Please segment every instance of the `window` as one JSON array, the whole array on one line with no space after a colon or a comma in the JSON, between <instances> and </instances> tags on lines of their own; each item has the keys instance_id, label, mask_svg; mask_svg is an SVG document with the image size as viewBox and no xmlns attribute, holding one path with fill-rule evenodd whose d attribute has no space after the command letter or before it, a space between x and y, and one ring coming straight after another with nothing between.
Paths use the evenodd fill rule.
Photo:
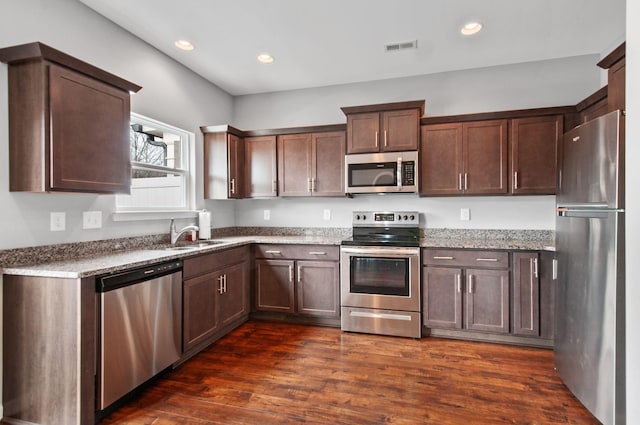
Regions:
<instances>
[{"instance_id":1,"label":"window","mask_svg":"<svg viewBox=\"0 0 640 425\"><path fill-rule=\"evenodd\" d=\"M131 193L127 195L116 195L116 208L118 213L124 213L194 211L193 177L191 173L191 155L194 138L194 134L148 118L132 113L130 125L131 180Z\"/></svg>"}]
</instances>

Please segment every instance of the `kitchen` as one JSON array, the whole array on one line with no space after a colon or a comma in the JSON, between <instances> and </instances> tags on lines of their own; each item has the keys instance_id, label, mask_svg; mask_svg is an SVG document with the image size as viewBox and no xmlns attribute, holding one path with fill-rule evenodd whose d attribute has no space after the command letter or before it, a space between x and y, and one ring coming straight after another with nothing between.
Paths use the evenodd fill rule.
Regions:
<instances>
[{"instance_id":1,"label":"kitchen","mask_svg":"<svg viewBox=\"0 0 640 425\"><path fill-rule=\"evenodd\" d=\"M206 124L233 123L240 128L252 129L323 124L345 122L339 106L425 98L427 115L436 115L572 104L598 89L601 83L599 71L594 65L600 58L596 55L546 61L532 67L524 64L472 70L398 81L377 82L307 90L303 99L315 99L303 105L296 101L296 93L278 93L232 97L149 47L75 1L61 1L52 6L49 2L27 1L10 5L0 39L2 46L40 40L144 86L143 91L133 97L133 111L198 133L198 126ZM53 194L13 194L8 192L8 177L6 173L2 178L3 230L2 249L80 241L165 233L168 228L168 219L144 222L144 231L139 222L112 222L108 217L113 209L113 199L109 196ZM460 198L402 198L403 209L427 210L426 225L435 228L453 228L552 229L554 225L554 198L542 196L513 199L508 197ZM241 226L280 226L313 227L327 224L320 218L324 209L330 209L333 219L328 222L329 227L350 227L350 213L355 209L372 210L383 208L388 201L374 197L317 201L313 199L240 200L235 203L199 200L197 207L205 207L213 212L214 227ZM96 230L82 230L82 211L103 210L104 226ZM628 193L627 252L632 259L634 251L634 233L633 193ZM67 231L49 232L49 215L50 211L67 211ZM8 144L6 91L2 91L0 126L3 130L1 147L6 153ZM627 55L632 67L635 59L634 29L629 25L627 36ZM638 345L631 333L628 337L628 358L637 358ZM469 222L458 221L460 208L469 208L473 217ZM558 84L550 88L542 76L546 73L553 75ZM630 397L637 392L637 379L628 379ZM628 120L627 138L635 138L633 120ZM491 96L496 86L510 95L497 98ZM633 114L635 97L627 95L628 110ZM445 100L463 94L466 100L452 104ZM141 59L147 64L153 64L154 73L135 63ZM271 219L268 223L263 220L263 210L270 210ZM627 91L634 94L634 80L629 79ZM7 67L3 65L0 72L3 82L7 77ZM634 146L630 144L626 155L634 159ZM628 376L639 376L630 363ZM629 287L626 299L632 299L635 288ZM627 16L633 16L634 5L628 4ZM609 40L609 50L622 40ZM626 309L629 315L638 314L631 305ZM629 422L633 417L634 405L629 405ZM114 51L113 46L121 46L121 50ZM629 167L628 174L638 172ZM326 101L316 103L317 97Z\"/></svg>"}]
</instances>

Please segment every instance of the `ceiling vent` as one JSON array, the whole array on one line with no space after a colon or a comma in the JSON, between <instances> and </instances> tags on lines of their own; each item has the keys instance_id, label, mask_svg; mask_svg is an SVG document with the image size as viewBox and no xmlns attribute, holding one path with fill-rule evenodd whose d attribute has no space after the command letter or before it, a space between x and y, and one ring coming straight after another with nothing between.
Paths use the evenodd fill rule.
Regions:
<instances>
[{"instance_id":1,"label":"ceiling vent","mask_svg":"<svg viewBox=\"0 0 640 425\"><path fill-rule=\"evenodd\" d=\"M386 44L384 47L386 52L390 52L403 50L410 49L417 49L417 40L413 40L411 41L402 42L396 43Z\"/></svg>"}]
</instances>

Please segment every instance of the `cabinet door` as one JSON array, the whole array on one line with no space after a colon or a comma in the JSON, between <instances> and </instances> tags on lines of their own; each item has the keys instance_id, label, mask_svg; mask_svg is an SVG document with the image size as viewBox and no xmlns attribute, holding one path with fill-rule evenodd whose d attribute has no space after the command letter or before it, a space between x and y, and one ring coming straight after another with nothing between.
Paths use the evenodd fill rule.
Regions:
<instances>
[{"instance_id":1,"label":"cabinet door","mask_svg":"<svg viewBox=\"0 0 640 425\"><path fill-rule=\"evenodd\" d=\"M554 338L555 316L555 295L557 272L555 265L555 261L556 252L542 251L540 253L539 279L540 305L539 303L540 317L540 337L551 340Z\"/></svg>"},{"instance_id":2,"label":"cabinet door","mask_svg":"<svg viewBox=\"0 0 640 425\"><path fill-rule=\"evenodd\" d=\"M249 276L248 263L247 261L228 267L220 271L223 277L222 286L217 288L219 301L218 306L219 321L221 328L249 314Z\"/></svg>"},{"instance_id":3,"label":"cabinet door","mask_svg":"<svg viewBox=\"0 0 640 425\"><path fill-rule=\"evenodd\" d=\"M232 134L228 134L227 146L228 158L228 170L227 193L227 197L231 199L241 199L243 196L244 160L244 144L241 138Z\"/></svg>"},{"instance_id":4,"label":"cabinet door","mask_svg":"<svg viewBox=\"0 0 640 425\"><path fill-rule=\"evenodd\" d=\"M382 113L382 132L381 151L409 151L418 149L419 133L420 133L419 124L419 111L415 109L391 111Z\"/></svg>"},{"instance_id":5,"label":"cabinet door","mask_svg":"<svg viewBox=\"0 0 640 425\"><path fill-rule=\"evenodd\" d=\"M507 135L507 120L490 120L465 123L463 125L463 187L466 194L506 194L508 190L507 179Z\"/></svg>"},{"instance_id":6,"label":"cabinet door","mask_svg":"<svg viewBox=\"0 0 640 425\"><path fill-rule=\"evenodd\" d=\"M448 124L424 125L421 129L420 170L420 194L424 196L443 195L456 195L462 193L462 125L458 123Z\"/></svg>"},{"instance_id":7,"label":"cabinet door","mask_svg":"<svg viewBox=\"0 0 640 425\"><path fill-rule=\"evenodd\" d=\"M377 152L381 149L379 148L380 136L379 132L380 128L380 114L377 112L371 113L351 114L347 116L347 154L358 153Z\"/></svg>"},{"instance_id":8,"label":"cabinet door","mask_svg":"<svg viewBox=\"0 0 640 425\"><path fill-rule=\"evenodd\" d=\"M539 274L539 262L538 253L524 252L517 252L513 254L513 333L519 335L540 336Z\"/></svg>"},{"instance_id":9,"label":"cabinet door","mask_svg":"<svg viewBox=\"0 0 640 425\"><path fill-rule=\"evenodd\" d=\"M466 292L465 327L470 330L487 331L497 333L509 333L509 272L505 270L466 269Z\"/></svg>"},{"instance_id":10,"label":"cabinet door","mask_svg":"<svg viewBox=\"0 0 640 425\"><path fill-rule=\"evenodd\" d=\"M278 136L277 140L279 187L279 196L311 196L312 186L311 176L312 152L311 146L312 140L311 134L295 134L289 135Z\"/></svg>"},{"instance_id":11,"label":"cabinet door","mask_svg":"<svg viewBox=\"0 0 640 425\"><path fill-rule=\"evenodd\" d=\"M294 313L294 261L286 260L269 260L259 259L255 261L255 294L256 310L261 311L273 311L287 313Z\"/></svg>"},{"instance_id":12,"label":"cabinet door","mask_svg":"<svg viewBox=\"0 0 640 425\"><path fill-rule=\"evenodd\" d=\"M562 116L533 117L529 118L513 119L511 123L511 193L516 194L555 194L557 187L557 171L559 159L559 143L563 130L563 123Z\"/></svg>"},{"instance_id":13,"label":"cabinet door","mask_svg":"<svg viewBox=\"0 0 640 425\"><path fill-rule=\"evenodd\" d=\"M249 137L245 138L245 197L273 197L277 195L276 136L264 136L262 137Z\"/></svg>"},{"instance_id":14,"label":"cabinet door","mask_svg":"<svg viewBox=\"0 0 640 425\"><path fill-rule=\"evenodd\" d=\"M608 69L608 111L610 112L616 110L625 110L625 65L626 61L624 57Z\"/></svg>"},{"instance_id":15,"label":"cabinet door","mask_svg":"<svg viewBox=\"0 0 640 425\"><path fill-rule=\"evenodd\" d=\"M49 65L49 76L50 139L51 153L50 161L51 173L50 190L116 193L129 193L131 176L129 138L130 100L129 93L75 72L53 65Z\"/></svg>"},{"instance_id":16,"label":"cabinet door","mask_svg":"<svg viewBox=\"0 0 640 425\"><path fill-rule=\"evenodd\" d=\"M226 133L206 133L204 137L203 147L204 155L204 199L238 199L242 198L243 187L244 153L244 146L241 139L234 135Z\"/></svg>"},{"instance_id":17,"label":"cabinet door","mask_svg":"<svg viewBox=\"0 0 640 425\"><path fill-rule=\"evenodd\" d=\"M423 267L423 280L424 284L423 301L423 322L425 326L435 328L447 328L462 329L462 269L458 268Z\"/></svg>"},{"instance_id":18,"label":"cabinet door","mask_svg":"<svg viewBox=\"0 0 640 425\"><path fill-rule=\"evenodd\" d=\"M215 333L218 327L218 322L216 312L216 305L217 291L219 287L221 274L216 273L209 273L183 282L183 350L186 351Z\"/></svg>"},{"instance_id":19,"label":"cabinet door","mask_svg":"<svg viewBox=\"0 0 640 425\"><path fill-rule=\"evenodd\" d=\"M328 317L335 318L339 318L339 263L331 261L296 261L296 268L297 294L297 312L302 315Z\"/></svg>"},{"instance_id":20,"label":"cabinet door","mask_svg":"<svg viewBox=\"0 0 640 425\"><path fill-rule=\"evenodd\" d=\"M343 197L345 193L344 190L345 174L344 167L345 145L345 132L333 132L329 133L316 133L312 135L312 196Z\"/></svg>"}]
</instances>

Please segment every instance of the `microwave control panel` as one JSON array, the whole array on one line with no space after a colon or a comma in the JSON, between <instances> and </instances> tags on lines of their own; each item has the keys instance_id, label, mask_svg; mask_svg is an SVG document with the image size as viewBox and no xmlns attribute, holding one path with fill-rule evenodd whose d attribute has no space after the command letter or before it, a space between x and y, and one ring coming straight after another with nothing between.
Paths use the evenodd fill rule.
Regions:
<instances>
[{"instance_id":1,"label":"microwave control panel","mask_svg":"<svg viewBox=\"0 0 640 425\"><path fill-rule=\"evenodd\" d=\"M402 186L415 186L415 161L403 161L402 164L401 174L402 176Z\"/></svg>"}]
</instances>

